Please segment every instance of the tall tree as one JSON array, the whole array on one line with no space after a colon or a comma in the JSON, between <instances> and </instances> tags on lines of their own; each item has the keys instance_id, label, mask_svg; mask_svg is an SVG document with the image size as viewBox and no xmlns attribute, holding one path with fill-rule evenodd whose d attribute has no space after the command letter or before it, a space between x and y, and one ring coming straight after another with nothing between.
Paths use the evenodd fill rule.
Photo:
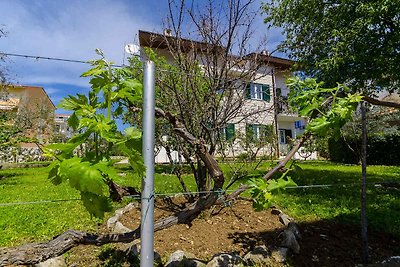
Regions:
<instances>
[{"instance_id":1,"label":"tall tree","mask_svg":"<svg viewBox=\"0 0 400 267\"><path fill-rule=\"evenodd\" d=\"M260 69L267 64L250 51L262 51L264 43L255 41L254 32L254 20L258 13L253 0L220 2L210 1L201 2L196 5L184 0L169 0L169 12L164 25L167 30L164 35L154 35L147 36L143 33L141 42L148 46L161 49L166 52L168 60L160 60L158 56L149 51L148 56L154 60L159 68L167 71L158 71L157 84L158 88L157 97L157 106L163 110L167 110L177 117L187 131L207 145L207 152L212 156L226 148L225 142L226 132L230 123L242 123L264 112L273 111L273 106L267 102L257 110L244 108L246 101L245 89L248 82L270 75L269 69ZM162 145L170 145L172 139L174 144L173 148L179 151L191 165L199 191L205 191L211 189L209 171L195 149L185 140L181 138L170 137L167 143L163 141ZM165 135L174 136L172 132L173 128L165 125L160 133Z\"/></svg>"},{"instance_id":2,"label":"tall tree","mask_svg":"<svg viewBox=\"0 0 400 267\"><path fill-rule=\"evenodd\" d=\"M383 89L400 92L399 86L400 76L400 52L398 44L400 43L400 4L399 0L393 1L355 0L333 1L318 0L314 1L300 0L273 0L263 6L266 16L265 22L271 27L282 27L285 38L281 45L281 49L287 52L290 57L297 61L297 66L307 74L325 82L329 86L333 86L337 83L345 83L354 91L362 90L366 93L376 92Z\"/></svg>"},{"instance_id":3,"label":"tall tree","mask_svg":"<svg viewBox=\"0 0 400 267\"><path fill-rule=\"evenodd\" d=\"M400 92L400 52L399 48L400 36L400 8L399 1L352 0L332 1L318 0L314 1L298 0L272 0L272 2L265 4L264 9L268 17L264 20L271 26L282 27L286 38L282 43L282 49L298 62L297 66L308 75L315 77L331 86L337 83L347 84L352 92L358 92L364 94L364 99L374 104L380 102L370 98L376 93L383 90ZM361 198L361 217L363 246L363 262L368 263L368 250L366 216L366 113L365 103L361 103L363 123L362 146L361 160L362 164L362 178L363 184ZM327 121L323 116L310 122L319 127ZM396 102L391 104L396 107Z\"/></svg>"}]
</instances>

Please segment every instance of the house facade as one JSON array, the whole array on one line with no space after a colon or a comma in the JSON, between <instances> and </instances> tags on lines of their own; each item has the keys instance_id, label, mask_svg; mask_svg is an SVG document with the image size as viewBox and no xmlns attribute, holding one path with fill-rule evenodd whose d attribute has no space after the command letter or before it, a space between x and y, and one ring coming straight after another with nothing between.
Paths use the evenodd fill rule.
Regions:
<instances>
[{"instance_id":1,"label":"house facade","mask_svg":"<svg viewBox=\"0 0 400 267\"><path fill-rule=\"evenodd\" d=\"M250 136L252 140L260 140L267 135L273 136L275 140L267 145L257 148L257 156L268 154L277 157L285 155L290 148L293 139L300 135L304 132L305 124L305 119L290 111L287 104L288 89L285 83L286 79L291 75L290 69L294 62L287 59L272 56L265 52L259 54L253 53L248 55L245 61L247 62L253 59L261 63L255 74L250 80L243 81L246 85L244 94L237 94L237 97L243 97L243 101L240 106L236 116L227 121L226 126L223 130L223 134L226 140L234 139L229 148L225 148L225 154L229 156L236 156L246 151L244 143L240 140L239 136L246 137ZM164 57L172 62L173 58L169 49L163 40L174 37L169 37L164 34L160 34L149 32L139 31L139 36L140 46L150 48L157 54ZM158 151L156 162L170 162L163 148ZM194 41L186 40L191 42L191 46L203 46L208 44ZM183 160L175 150L172 155L175 161Z\"/></svg>"},{"instance_id":2,"label":"house facade","mask_svg":"<svg viewBox=\"0 0 400 267\"><path fill-rule=\"evenodd\" d=\"M2 97L0 100L0 110L10 112L14 114L13 119L22 130L25 136L31 138L36 138L41 143L47 143L53 134L53 122L55 107L43 87L36 86L16 85L7 85L2 91Z\"/></svg>"}]
</instances>

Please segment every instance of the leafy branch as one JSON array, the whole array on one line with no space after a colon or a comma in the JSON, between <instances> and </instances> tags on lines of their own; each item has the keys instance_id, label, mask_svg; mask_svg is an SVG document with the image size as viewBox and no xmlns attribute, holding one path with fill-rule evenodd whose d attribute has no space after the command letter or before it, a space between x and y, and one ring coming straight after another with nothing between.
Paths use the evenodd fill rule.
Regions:
<instances>
[{"instance_id":1,"label":"leafy branch","mask_svg":"<svg viewBox=\"0 0 400 267\"><path fill-rule=\"evenodd\" d=\"M112 161L110 157L110 151L115 146L127 156L134 171L141 176L145 170L141 154L141 131L133 127L127 128L124 133L120 132L113 117L116 118L122 114L123 109L141 100L142 86L140 82L133 78L131 70L127 68L116 69L112 67L112 63L106 61L101 51L97 50L101 58L91 62L93 67L81 75L85 77L90 77L91 90L88 95L78 94L74 96L70 95L59 103L60 108L73 111L68 121L69 126L78 133L65 144L52 144L45 147L46 154L57 159L51 166L51 170L48 178L56 185L67 181L70 186L79 191L84 205L90 214L99 217L103 217L105 212L111 209L109 182L117 177L117 172L112 166ZM75 155L77 150L84 152L82 158Z\"/></svg>"}]
</instances>

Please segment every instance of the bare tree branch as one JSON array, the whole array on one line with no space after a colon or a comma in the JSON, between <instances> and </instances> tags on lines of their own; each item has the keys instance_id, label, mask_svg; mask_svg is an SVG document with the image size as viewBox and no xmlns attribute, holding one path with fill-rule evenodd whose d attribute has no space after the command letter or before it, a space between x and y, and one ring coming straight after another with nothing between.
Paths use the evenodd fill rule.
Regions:
<instances>
[{"instance_id":1,"label":"bare tree branch","mask_svg":"<svg viewBox=\"0 0 400 267\"><path fill-rule=\"evenodd\" d=\"M400 103L385 101L373 98L366 96L364 96L363 99L367 102L374 105L390 107L396 108L400 108Z\"/></svg>"}]
</instances>

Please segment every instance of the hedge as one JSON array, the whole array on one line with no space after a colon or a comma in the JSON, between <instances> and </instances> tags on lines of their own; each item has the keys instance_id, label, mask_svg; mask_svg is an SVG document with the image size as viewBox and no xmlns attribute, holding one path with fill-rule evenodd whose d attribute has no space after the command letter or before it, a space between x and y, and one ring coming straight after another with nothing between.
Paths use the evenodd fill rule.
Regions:
<instances>
[{"instance_id":1,"label":"hedge","mask_svg":"<svg viewBox=\"0 0 400 267\"><path fill-rule=\"evenodd\" d=\"M398 132L381 135L369 135L367 141L367 164L374 165L400 165L400 133ZM348 164L355 164L359 162L360 149L362 140L354 138L346 139L347 145L343 137L335 141L332 137L328 142L328 147L330 160ZM356 153L355 153L348 147L350 146Z\"/></svg>"}]
</instances>

